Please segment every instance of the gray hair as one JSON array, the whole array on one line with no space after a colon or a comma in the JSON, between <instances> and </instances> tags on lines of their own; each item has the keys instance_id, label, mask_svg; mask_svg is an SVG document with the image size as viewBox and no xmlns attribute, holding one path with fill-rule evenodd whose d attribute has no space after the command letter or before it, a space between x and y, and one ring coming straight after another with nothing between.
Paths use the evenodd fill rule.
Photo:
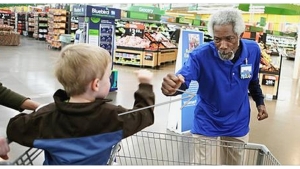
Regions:
<instances>
[{"instance_id":1,"label":"gray hair","mask_svg":"<svg viewBox=\"0 0 300 169\"><path fill-rule=\"evenodd\" d=\"M210 16L210 18L208 24L208 32L210 36L214 37L213 31L213 27L216 25L223 25L232 24L234 33L236 33L239 37L245 30L245 24L243 20L242 15L240 11L236 9L230 8L231 9L227 9L219 10Z\"/></svg>"}]
</instances>

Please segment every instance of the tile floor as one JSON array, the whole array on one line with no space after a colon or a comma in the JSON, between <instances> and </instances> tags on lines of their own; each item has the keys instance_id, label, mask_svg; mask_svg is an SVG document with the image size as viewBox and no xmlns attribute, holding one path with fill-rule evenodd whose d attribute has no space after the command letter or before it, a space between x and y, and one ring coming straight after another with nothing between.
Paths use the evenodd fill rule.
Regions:
<instances>
[{"instance_id":1,"label":"tile floor","mask_svg":"<svg viewBox=\"0 0 300 169\"><path fill-rule=\"evenodd\" d=\"M294 61L283 58L281 77L278 96L278 100L265 100L269 115L269 119L259 122L256 118L256 111L254 102L250 101L253 112L251 120L250 142L262 144L266 145L273 154L279 161L282 165L300 165L300 135L299 131L300 125L300 102L299 95L300 83L292 78L293 67ZM21 45L16 47L8 47L0 46L0 81L6 86L13 90L42 103L47 103L52 101L52 95L55 90L62 87L55 78L53 72L53 64L58 56L58 50L49 50L46 43L28 38L21 38ZM114 99L114 103L130 108L133 102L133 97L130 97L136 89L136 82L133 72L137 67L115 65L115 69L119 70L118 91L110 93L109 97ZM162 103L170 99L161 94L160 87L163 77L169 72L174 72L175 64L170 63L162 66L158 69L149 69L155 73L154 80L154 87L156 95L156 103ZM168 105L164 105L155 108L155 124L145 130L160 132L166 132L168 115ZM9 119L19 112L0 106L1 117L0 120L0 135L5 136L6 125ZM14 160L28 148L12 143L11 146L10 159ZM41 164L42 156L37 159L37 164Z\"/></svg>"}]
</instances>

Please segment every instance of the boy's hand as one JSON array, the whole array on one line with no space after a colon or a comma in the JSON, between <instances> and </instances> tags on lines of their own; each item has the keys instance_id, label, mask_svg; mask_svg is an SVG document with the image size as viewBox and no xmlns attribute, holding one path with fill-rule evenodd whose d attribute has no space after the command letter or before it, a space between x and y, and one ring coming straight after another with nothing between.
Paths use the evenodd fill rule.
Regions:
<instances>
[{"instance_id":1,"label":"boy's hand","mask_svg":"<svg viewBox=\"0 0 300 169\"><path fill-rule=\"evenodd\" d=\"M144 69L140 69L140 70L135 71L135 73L137 76L139 83L144 83L151 84L152 79L153 77L153 73L148 70Z\"/></svg>"},{"instance_id":2,"label":"boy's hand","mask_svg":"<svg viewBox=\"0 0 300 169\"><path fill-rule=\"evenodd\" d=\"M0 158L5 159L3 160L8 160L8 155L7 155L10 150L7 139L5 138L0 137Z\"/></svg>"}]
</instances>

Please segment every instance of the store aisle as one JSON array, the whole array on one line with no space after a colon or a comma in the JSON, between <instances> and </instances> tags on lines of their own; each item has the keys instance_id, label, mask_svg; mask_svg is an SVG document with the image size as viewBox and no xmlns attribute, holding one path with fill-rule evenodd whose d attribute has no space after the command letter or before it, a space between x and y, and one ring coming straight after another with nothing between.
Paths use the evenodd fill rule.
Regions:
<instances>
[{"instance_id":1,"label":"store aisle","mask_svg":"<svg viewBox=\"0 0 300 169\"><path fill-rule=\"evenodd\" d=\"M296 80L292 80L293 65L294 61L283 58L282 72L279 90L279 96L278 100L265 101L270 116L267 120L259 122L256 118L257 112L254 104L251 100L252 111L250 138L250 142L252 142L266 145L278 160L285 165L300 165L300 135L298 131L300 127L300 109L299 90L300 83ZM48 49L45 42L25 38L21 38L21 46L15 47L0 47L0 81L6 86L33 99L43 103L47 103L52 101L52 95L57 89L62 87L56 80L53 74L53 64L58 56L58 51ZM139 68L134 67L115 65L115 69L119 70L119 77L118 82L119 90L115 92L110 93L109 97L114 99L114 103L130 108L133 103L133 93L137 87L133 71ZM161 94L160 87L163 77L169 72L174 72L175 64L166 64L157 69L150 69L154 74L154 87L156 95L156 103L162 103L170 99ZM167 120L169 115L168 110L168 105L164 105L155 108L155 124L145 130L160 132L166 132ZM0 120L0 135L5 136L6 125L9 119L19 113L2 106L0 106L1 117ZM10 157L13 160L27 149L12 142ZM42 157L38 157L37 164L40 164Z\"/></svg>"}]
</instances>

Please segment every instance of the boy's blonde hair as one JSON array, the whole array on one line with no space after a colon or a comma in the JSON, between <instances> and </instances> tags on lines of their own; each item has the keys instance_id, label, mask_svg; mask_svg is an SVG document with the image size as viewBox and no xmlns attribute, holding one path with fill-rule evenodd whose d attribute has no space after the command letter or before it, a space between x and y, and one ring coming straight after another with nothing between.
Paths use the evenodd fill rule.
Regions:
<instances>
[{"instance_id":1,"label":"boy's blonde hair","mask_svg":"<svg viewBox=\"0 0 300 169\"><path fill-rule=\"evenodd\" d=\"M102 78L109 63L110 65L112 60L108 51L98 46L82 43L74 44L68 45L61 50L58 61L55 68L55 75L64 88L68 95L71 96L83 94L86 90L89 83L96 78Z\"/></svg>"}]
</instances>

